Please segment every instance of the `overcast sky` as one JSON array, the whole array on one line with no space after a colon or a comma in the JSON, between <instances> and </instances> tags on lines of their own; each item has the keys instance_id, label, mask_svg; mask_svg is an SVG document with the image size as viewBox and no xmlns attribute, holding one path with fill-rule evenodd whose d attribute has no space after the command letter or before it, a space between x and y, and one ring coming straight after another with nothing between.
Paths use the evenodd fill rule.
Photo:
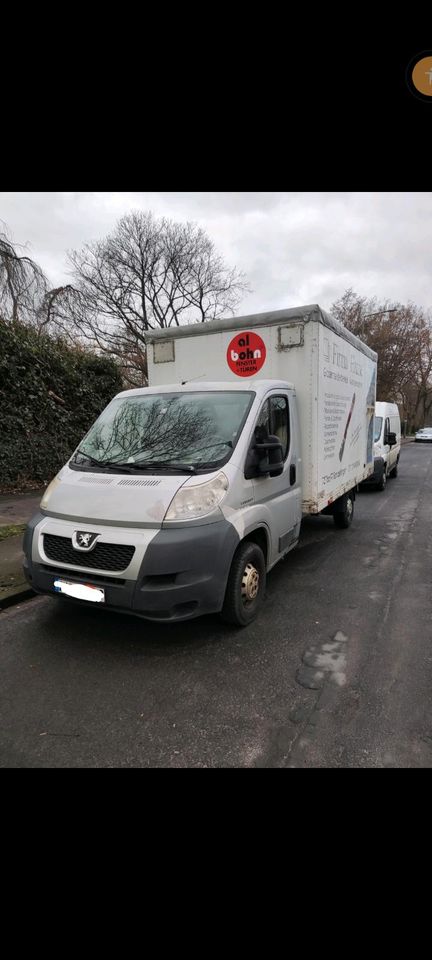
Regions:
<instances>
[{"instance_id":1,"label":"overcast sky","mask_svg":"<svg viewBox=\"0 0 432 960\"><path fill-rule=\"evenodd\" d=\"M0 193L0 217L16 243L28 244L28 254L41 265L54 287L68 281L66 251L102 237L111 230L121 215L136 208L180 221L191 220L203 226L230 267L235 265L245 272L253 292L245 296L237 312L242 313L281 308L316 302L326 309L349 287L353 287L360 295L414 302L426 308L432 307L431 260L432 216L432 193L216 193L79 193Z\"/></svg>"}]
</instances>

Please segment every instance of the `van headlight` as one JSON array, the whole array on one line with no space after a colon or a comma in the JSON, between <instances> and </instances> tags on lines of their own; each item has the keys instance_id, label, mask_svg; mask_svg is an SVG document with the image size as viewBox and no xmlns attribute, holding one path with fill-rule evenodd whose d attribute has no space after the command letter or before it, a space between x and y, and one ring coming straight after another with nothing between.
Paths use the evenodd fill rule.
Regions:
<instances>
[{"instance_id":1,"label":"van headlight","mask_svg":"<svg viewBox=\"0 0 432 960\"><path fill-rule=\"evenodd\" d=\"M164 520L169 521L196 519L211 513L222 501L228 489L228 480L224 473L219 473L216 477L202 484L183 487L176 493L166 513Z\"/></svg>"},{"instance_id":2,"label":"van headlight","mask_svg":"<svg viewBox=\"0 0 432 960\"><path fill-rule=\"evenodd\" d=\"M50 483L46 489L41 500L40 505L42 509L46 508L49 500L54 490L60 482L60 474L58 474Z\"/></svg>"}]
</instances>

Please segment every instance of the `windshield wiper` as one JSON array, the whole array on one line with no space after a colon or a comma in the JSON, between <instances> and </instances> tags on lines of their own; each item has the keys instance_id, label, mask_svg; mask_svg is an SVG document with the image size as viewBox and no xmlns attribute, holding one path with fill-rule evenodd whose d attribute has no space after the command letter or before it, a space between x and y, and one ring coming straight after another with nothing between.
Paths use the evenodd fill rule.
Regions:
<instances>
[{"instance_id":1,"label":"windshield wiper","mask_svg":"<svg viewBox=\"0 0 432 960\"><path fill-rule=\"evenodd\" d=\"M182 472L186 471L195 474L196 472L196 467L202 467L202 463L200 460L195 466L180 461L154 460L142 460L129 463L128 466L133 469L153 468L157 467L174 469ZM232 440L222 441L211 443L211 442L204 447L191 451L191 455L194 455L205 450L220 446L227 446L232 449L233 445Z\"/></svg>"},{"instance_id":2,"label":"windshield wiper","mask_svg":"<svg viewBox=\"0 0 432 960\"><path fill-rule=\"evenodd\" d=\"M89 455L82 450L78 449L76 453L83 457L88 461L93 464L101 467L105 466L106 467L115 468L121 470L121 472L130 472L130 464L123 463L119 463L115 461L107 460L99 460ZM72 462L77 463L77 461L75 460Z\"/></svg>"},{"instance_id":3,"label":"windshield wiper","mask_svg":"<svg viewBox=\"0 0 432 960\"><path fill-rule=\"evenodd\" d=\"M75 452L79 454L91 463L100 467L106 467L118 469L124 472L131 472L135 469L141 469L158 467L165 468L163 467L190 473L196 473L195 468L191 465L178 461L156 460L146 460L130 462L119 462L112 460L99 460L91 456L83 451L79 449Z\"/></svg>"},{"instance_id":4,"label":"windshield wiper","mask_svg":"<svg viewBox=\"0 0 432 960\"><path fill-rule=\"evenodd\" d=\"M195 467L190 464L177 461L155 460L143 460L141 461L136 461L127 465L132 469L161 468L167 468L180 471L181 472L196 473Z\"/></svg>"},{"instance_id":5,"label":"windshield wiper","mask_svg":"<svg viewBox=\"0 0 432 960\"><path fill-rule=\"evenodd\" d=\"M99 466L102 462L94 458L80 449L77 449L74 456L78 454L83 457L87 460ZM73 462L76 462L75 458Z\"/></svg>"}]
</instances>

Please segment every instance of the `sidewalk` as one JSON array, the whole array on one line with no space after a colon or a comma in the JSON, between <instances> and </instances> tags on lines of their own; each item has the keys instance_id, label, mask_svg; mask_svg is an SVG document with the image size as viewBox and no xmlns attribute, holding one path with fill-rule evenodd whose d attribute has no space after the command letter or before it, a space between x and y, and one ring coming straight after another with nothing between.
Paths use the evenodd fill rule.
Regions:
<instances>
[{"instance_id":1,"label":"sidewalk","mask_svg":"<svg viewBox=\"0 0 432 960\"><path fill-rule=\"evenodd\" d=\"M27 523L31 516L37 510L45 488L22 494L10 494L0 495L0 525L16 524Z\"/></svg>"},{"instance_id":2,"label":"sidewalk","mask_svg":"<svg viewBox=\"0 0 432 960\"><path fill-rule=\"evenodd\" d=\"M34 595L26 581L22 569L22 533L0 541L0 610L18 601ZM31 517L38 509L43 492L43 489L31 493L0 496L0 531L3 526L26 524Z\"/></svg>"}]
</instances>

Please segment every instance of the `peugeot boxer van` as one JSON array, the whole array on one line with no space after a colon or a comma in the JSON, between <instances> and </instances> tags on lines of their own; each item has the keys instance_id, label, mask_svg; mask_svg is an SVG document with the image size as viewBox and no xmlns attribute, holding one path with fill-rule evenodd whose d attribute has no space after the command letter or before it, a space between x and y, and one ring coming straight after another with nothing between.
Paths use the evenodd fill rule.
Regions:
<instances>
[{"instance_id":1,"label":"peugeot boxer van","mask_svg":"<svg viewBox=\"0 0 432 960\"><path fill-rule=\"evenodd\" d=\"M37 592L139 615L150 620L175 621L218 612L228 621L244 627L254 618L263 599L267 572L298 543L302 515L331 514L337 527L347 529L352 522L357 485L372 472L377 355L317 305L151 332L147 336L149 386L119 393L106 408L44 494L40 508L27 527L24 542L26 579Z\"/></svg>"},{"instance_id":2,"label":"peugeot boxer van","mask_svg":"<svg viewBox=\"0 0 432 960\"><path fill-rule=\"evenodd\" d=\"M379 492L385 489L388 477L397 477L401 446L401 422L397 404L377 401L375 405L374 434L374 470L371 476L364 483L373 484Z\"/></svg>"}]
</instances>

